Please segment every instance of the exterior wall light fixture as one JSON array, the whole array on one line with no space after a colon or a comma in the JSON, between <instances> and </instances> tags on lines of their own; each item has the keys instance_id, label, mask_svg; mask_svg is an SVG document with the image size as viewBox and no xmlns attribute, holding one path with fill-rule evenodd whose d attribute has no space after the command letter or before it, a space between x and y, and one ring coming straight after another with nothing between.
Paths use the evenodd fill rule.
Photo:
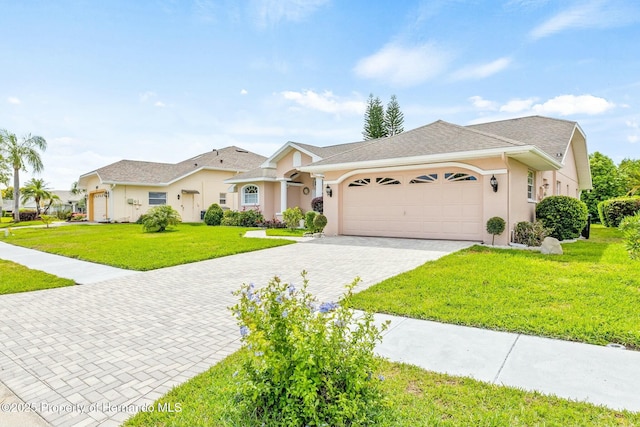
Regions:
<instances>
[{"instance_id":1,"label":"exterior wall light fixture","mask_svg":"<svg viewBox=\"0 0 640 427\"><path fill-rule=\"evenodd\" d=\"M491 179L490 177L490 184L493 189L494 192L497 192L498 190L498 183L496 178L495 175L492 175Z\"/></svg>"},{"instance_id":2,"label":"exterior wall light fixture","mask_svg":"<svg viewBox=\"0 0 640 427\"><path fill-rule=\"evenodd\" d=\"M325 189L326 193L328 197L332 197L332 190L330 186L328 184Z\"/></svg>"}]
</instances>

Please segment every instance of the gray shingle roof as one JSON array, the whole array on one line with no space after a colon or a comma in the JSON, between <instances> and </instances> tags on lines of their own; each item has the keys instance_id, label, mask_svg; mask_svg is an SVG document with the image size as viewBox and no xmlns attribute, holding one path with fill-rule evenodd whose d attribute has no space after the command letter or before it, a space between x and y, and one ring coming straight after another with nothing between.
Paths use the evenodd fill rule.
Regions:
<instances>
[{"instance_id":1,"label":"gray shingle roof","mask_svg":"<svg viewBox=\"0 0 640 427\"><path fill-rule=\"evenodd\" d=\"M122 160L98 169L85 175L97 173L103 182L112 183L131 183L155 185L164 185L202 168L235 171L246 171L257 167L267 159L265 157L234 146L230 146L222 149L204 153L175 164L137 161L129 160Z\"/></svg>"},{"instance_id":2,"label":"gray shingle roof","mask_svg":"<svg viewBox=\"0 0 640 427\"><path fill-rule=\"evenodd\" d=\"M536 146L560 162L564 155L575 128L577 126L577 122L538 116L525 117L492 122L467 126L467 128L502 136Z\"/></svg>"},{"instance_id":3,"label":"gray shingle roof","mask_svg":"<svg viewBox=\"0 0 640 427\"><path fill-rule=\"evenodd\" d=\"M527 144L520 141L456 125L439 120L428 125L389 137L351 144L351 149L314 163L313 166L348 163L376 160L421 156L509 147L523 146Z\"/></svg>"}]
</instances>

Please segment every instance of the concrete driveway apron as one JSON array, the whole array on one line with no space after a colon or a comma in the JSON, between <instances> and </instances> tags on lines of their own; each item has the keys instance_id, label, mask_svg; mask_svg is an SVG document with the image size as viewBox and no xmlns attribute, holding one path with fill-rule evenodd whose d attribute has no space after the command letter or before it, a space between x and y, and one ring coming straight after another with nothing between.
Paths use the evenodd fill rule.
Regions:
<instances>
[{"instance_id":1,"label":"concrete driveway apron","mask_svg":"<svg viewBox=\"0 0 640 427\"><path fill-rule=\"evenodd\" d=\"M0 380L51 425L117 425L164 394L171 388L202 372L240 347L238 329L228 309L237 301L230 293L244 283L253 282L261 286L276 274L286 281L300 282L300 271L307 270L311 291L322 301L337 300L342 293L345 285L358 276L363 280L358 289L364 289L384 279L414 268L425 262L469 246L470 242L430 241L403 239L332 237L307 242L125 276L87 285L0 296Z\"/></svg>"}]
</instances>

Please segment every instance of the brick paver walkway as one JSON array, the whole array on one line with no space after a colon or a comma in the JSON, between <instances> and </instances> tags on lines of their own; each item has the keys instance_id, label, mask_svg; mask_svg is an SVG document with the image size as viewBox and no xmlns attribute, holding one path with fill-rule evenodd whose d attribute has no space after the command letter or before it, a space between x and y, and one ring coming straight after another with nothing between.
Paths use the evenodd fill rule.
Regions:
<instances>
[{"instance_id":1,"label":"brick paver walkway","mask_svg":"<svg viewBox=\"0 0 640 427\"><path fill-rule=\"evenodd\" d=\"M0 296L0 380L53 426L118 425L137 410L151 403L171 388L204 371L239 347L239 332L227 308L236 302L231 293L243 283L265 284L275 274L287 281L300 282L300 271L307 270L311 291L322 300L335 300L342 294L343 286L357 276L362 278L361 289L455 250L465 247L470 243L395 239L338 237L324 239L147 272L87 285Z\"/></svg>"}]
</instances>

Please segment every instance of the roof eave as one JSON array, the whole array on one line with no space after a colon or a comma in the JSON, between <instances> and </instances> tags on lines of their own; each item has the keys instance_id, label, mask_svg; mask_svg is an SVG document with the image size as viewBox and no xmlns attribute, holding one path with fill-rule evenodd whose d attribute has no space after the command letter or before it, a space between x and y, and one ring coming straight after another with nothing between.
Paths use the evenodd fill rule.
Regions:
<instances>
[{"instance_id":1,"label":"roof eave","mask_svg":"<svg viewBox=\"0 0 640 427\"><path fill-rule=\"evenodd\" d=\"M301 172L320 173L357 168L366 168L389 167L405 165L416 165L439 162L485 158L500 156L504 154L510 157L518 158L525 163L540 170L556 169L560 169L562 165L534 146L526 145L528 146L507 147L478 150L437 154L366 161L318 165L311 165L303 166L298 168Z\"/></svg>"}]
</instances>

